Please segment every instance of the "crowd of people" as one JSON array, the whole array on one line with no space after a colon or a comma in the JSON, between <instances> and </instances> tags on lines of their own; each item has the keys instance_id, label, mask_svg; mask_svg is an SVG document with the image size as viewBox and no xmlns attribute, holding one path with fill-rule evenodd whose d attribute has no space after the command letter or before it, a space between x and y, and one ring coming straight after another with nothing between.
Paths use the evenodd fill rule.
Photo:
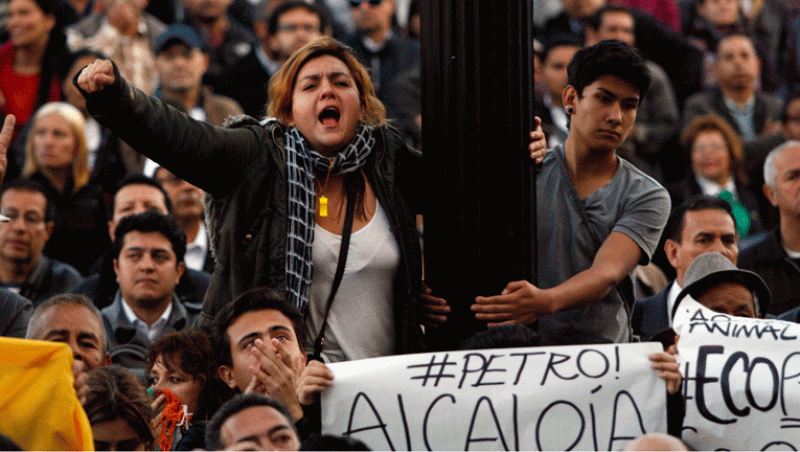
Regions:
<instances>
[{"instance_id":1,"label":"crowd of people","mask_svg":"<svg viewBox=\"0 0 800 452\"><path fill-rule=\"evenodd\" d=\"M367 449L355 439L321 435L320 394L336 382L327 364L430 350L424 331L447 321L454 306L425 286L418 216L425 205L421 153L419 0L260 0L8 0L0 42L0 112L5 119L0 140L0 266L0 336L68 343L74 357L74 391L90 423L96 450L166 450ZM535 0L536 122L530 136L530 158L541 166L537 176L537 216L536 279L511 281L500 294L476 297L469 307L486 326L495 347L613 343L647 340L662 342L666 351L649 356L654 370L665 382L670 437L654 435L632 442L629 447L678 447L684 406L672 314L687 295L716 312L745 317L800 318L800 187L800 94L796 12L791 3L772 0L677 0L670 2ZM0 431L24 447L27 439Z\"/></svg>"}]
</instances>

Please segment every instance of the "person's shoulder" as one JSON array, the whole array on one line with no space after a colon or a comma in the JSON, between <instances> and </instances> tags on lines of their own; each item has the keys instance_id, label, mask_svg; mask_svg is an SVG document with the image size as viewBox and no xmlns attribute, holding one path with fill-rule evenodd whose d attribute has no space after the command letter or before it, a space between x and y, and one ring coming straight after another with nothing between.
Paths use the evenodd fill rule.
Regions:
<instances>
[{"instance_id":1,"label":"person's shoulder","mask_svg":"<svg viewBox=\"0 0 800 452\"><path fill-rule=\"evenodd\" d=\"M712 101L716 95L716 89L710 89L695 93L689 96L686 100L686 106L694 106L699 105L706 104Z\"/></svg>"},{"instance_id":2,"label":"person's shoulder","mask_svg":"<svg viewBox=\"0 0 800 452\"><path fill-rule=\"evenodd\" d=\"M208 99L210 103L214 104L215 107L231 112L230 115L233 116L243 114L243 111L239 103L234 99L225 95L212 92L208 92Z\"/></svg>"},{"instance_id":3,"label":"person's shoulder","mask_svg":"<svg viewBox=\"0 0 800 452\"><path fill-rule=\"evenodd\" d=\"M414 50L419 51L420 47L419 43L412 39L406 37L398 33L392 33L391 38L387 41L389 44L404 50Z\"/></svg>"},{"instance_id":4,"label":"person's shoulder","mask_svg":"<svg viewBox=\"0 0 800 452\"><path fill-rule=\"evenodd\" d=\"M226 34L226 38L230 41L238 42L244 41L252 43L256 42L256 37L254 33L248 28L233 17L229 16L228 18L230 26Z\"/></svg>"},{"instance_id":5,"label":"person's shoulder","mask_svg":"<svg viewBox=\"0 0 800 452\"><path fill-rule=\"evenodd\" d=\"M666 189L655 179L622 157L618 157L620 164L620 169L626 178L628 184L636 183L641 185L638 189L645 187L654 189L658 191L663 191L665 195L667 193Z\"/></svg>"},{"instance_id":6,"label":"person's shoulder","mask_svg":"<svg viewBox=\"0 0 800 452\"><path fill-rule=\"evenodd\" d=\"M0 286L0 312L12 311L17 312L27 308L27 306L32 306L31 300L10 290Z\"/></svg>"},{"instance_id":7,"label":"person's shoulder","mask_svg":"<svg viewBox=\"0 0 800 452\"><path fill-rule=\"evenodd\" d=\"M757 97L761 99L765 103L767 107L773 115L781 114L784 102L780 97L769 94L762 91L757 91L756 93Z\"/></svg>"},{"instance_id":8,"label":"person's shoulder","mask_svg":"<svg viewBox=\"0 0 800 452\"><path fill-rule=\"evenodd\" d=\"M49 259L49 268L54 277L63 280L68 280L78 282L83 278L79 271L69 264L55 259Z\"/></svg>"},{"instance_id":9,"label":"person's shoulder","mask_svg":"<svg viewBox=\"0 0 800 452\"><path fill-rule=\"evenodd\" d=\"M154 39L156 39L168 28L167 25L155 16L143 10L142 16L147 28L147 33Z\"/></svg>"},{"instance_id":10,"label":"person's shoulder","mask_svg":"<svg viewBox=\"0 0 800 452\"><path fill-rule=\"evenodd\" d=\"M744 239L739 242L739 253L737 261L740 268L753 269L763 266L766 261L773 260L777 258L781 260L784 252L778 240L777 231L769 231Z\"/></svg>"}]
</instances>

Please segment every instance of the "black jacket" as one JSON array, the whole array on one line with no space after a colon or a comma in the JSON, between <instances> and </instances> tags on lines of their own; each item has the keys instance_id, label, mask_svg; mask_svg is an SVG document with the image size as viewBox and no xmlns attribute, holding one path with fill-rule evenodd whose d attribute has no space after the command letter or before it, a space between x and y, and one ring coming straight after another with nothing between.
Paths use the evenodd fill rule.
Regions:
<instances>
[{"instance_id":1,"label":"black jacket","mask_svg":"<svg viewBox=\"0 0 800 452\"><path fill-rule=\"evenodd\" d=\"M800 306L800 266L787 255L781 243L780 229L777 229L766 234L762 239L755 242L740 251L738 258L738 264L739 268L752 271L762 277L770 290L772 295L772 300L769 306L761 306L760 310L766 314L779 315Z\"/></svg>"},{"instance_id":2,"label":"black jacket","mask_svg":"<svg viewBox=\"0 0 800 452\"><path fill-rule=\"evenodd\" d=\"M100 92L87 96L87 105L90 112L125 141L149 156L181 178L203 189L213 198L206 209L212 248L216 251L216 265L199 320L201 326L207 326L221 307L248 289L265 286L285 291L286 285L285 256L288 225L288 186L282 127L277 122L265 127L252 118L245 118L237 128L218 128L192 120L188 116L133 88L117 74L117 83ZM414 216L410 208L420 195L420 154L409 149L395 129L381 128L375 131L376 144L363 168L376 197L385 210L400 250L401 264L394 285L394 317L398 332L395 347L397 353L420 351L422 346L418 315L421 280L421 252Z\"/></svg>"},{"instance_id":3,"label":"black jacket","mask_svg":"<svg viewBox=\"0 0 800 452\"><path fill-rule=\"evenodd\" d=\"M34 306L38 306L51 297L58 294L65 293L69 291L84 279L77 270L69 265L54 259L42 255L28 277L23 283L20 288L20 295L32 301Z\"/></svg>"}]
</instances>

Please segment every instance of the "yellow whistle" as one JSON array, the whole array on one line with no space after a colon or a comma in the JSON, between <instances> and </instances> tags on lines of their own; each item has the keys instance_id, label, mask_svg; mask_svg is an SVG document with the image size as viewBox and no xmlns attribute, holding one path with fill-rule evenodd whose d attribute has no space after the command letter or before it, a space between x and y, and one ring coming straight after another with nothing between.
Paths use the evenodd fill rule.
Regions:
<instances>
[{"instance_id":1,"label":"yellow whistle","mask_svg":"<svg viewBox=\"0 0 800 452\"><path fill-rule=\"evenodd\" d=\"M328 198L324 196L320 196L319 200L320 204L320 209L319 211L320 217L327 217L328 215Z\"/></svg>"}]
</instances>

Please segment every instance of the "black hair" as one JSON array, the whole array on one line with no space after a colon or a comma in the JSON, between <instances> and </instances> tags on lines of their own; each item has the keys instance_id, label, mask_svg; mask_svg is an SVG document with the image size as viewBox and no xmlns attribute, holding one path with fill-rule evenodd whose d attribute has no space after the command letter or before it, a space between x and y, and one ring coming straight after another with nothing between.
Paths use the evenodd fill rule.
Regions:
<instances>
[{"instance_id":1,"label":"black hair","mask_svg":"<svg viewBox=\"0 0 800 452\"><path fill-rule=\"evenodd\" d=\"M612 4L606 4L600 8L591 16L587 19L586 25L595 30L599 29L602 23L603 17L606 13L611 12L620 12L625 13L631 16L635 22L636 18L631 9L627 7L622 5Z\"/></svg>"},{"instance_id":2,"label":"black hair","mask_svg":"<svg viewBox=\"0 0 800 452\"><path fill-rule=\"evenodd\" d=\"M0 451L22 451L25 450L12 439L4 434L0 433Z\"/></svg>"},{"instance_id":3,"label":"black hair","mask_svg":"<svg viewBox=\"0 0 800 452\"><path fill-rule=\"evenodd\" d=\"M115 258L118 258L124 243L124 239L126 234L132 231L145 232L158 232L162 234L170 241L173 251L176 256L176 265L183 261L186 248L186 237L183 230L172 215L163 215L158 212L147 211L142 213L128 216L121 219L115 230L115 236L113 252Z\"/></svg>"},{"instance_id":4,"label":"black hair","mask_svg":"<svg viewBox=\"0 0 800 452\"><path fill-rule=\"evenodd\" d=\"M96 50L86 47L82 47L71 53L68 63L67 67L71 69L74 64L79 60L85 57L93 57L97 59L109 59L104 54Z\"/></svg>"},{"instance_id":5,"label":"black hair","mask_svg":"<svg viewBox=\"0 0 800 452\"><path fill-rule=\"evenodd\" d=\"M579 49L583 47L582 41L575 35L563 33L558 33L547 38L544 43L544 48L541 54L541 59L543 63L546 61L551 51L556 48L565 46L574 47Z\"/></svg>"},{"instance_id":6,"label":"black hair","mask_svg":"<svg viewBox=\"0 0 800 452\"><path fill-rule=\"evenodd\" d=\"M44 197L46 201L46 205L44 218L45 222L52 222L55 215L55 207L53 203L49 198L42 184L34 180L26 178L20 178L5 183L0 190L0 197L9 190L13 190L36 193L41 193Z\"/></svg>"},{"instance_id":7,"label":"black hair","mask_svg":"<svg viewBox=\"0 0 800 452\"><path fill-rule=\"evenodd\" d=\"M117 184L116 189L111 198L111 209L110 211L112 216L115 209L116 197L119 191L123 188L130 185L146 185L151 186L157 189L162 193L167 210L169 214L173 214L173 205L168 195L160 183L151 178L148 177L141 174L133 174L124 178Z\"/></svg>"},{"instance_id":8,"label":"black hair","mask_svg":"<svg viewBox=\"0 0 800 452\"><path fill-rule=\"evenodd\" d=\"M662 234L664 242L669 239L680 243L685 224L686 213L691 211L708 210L721 210L728 214L731 218L736 229L736 221L730 204L721 198L715 196L699 195L695 195L688 198L682 203L673 209L670 214Z\"/></svg>"},{"instance_id":9,"label":"black hair","mask_svg":"<svg viewBox=\"0 0 800 452\"><path fill-rule=\"evenodd\" d=\"M312 433L308 438L301 443L299 450L302 451L368 451L372 450L363 442L352 437L327 434Z\"/></svg>"},{"instance_id":10,"label":"black hair","mask_svg":"<svg viewBox=\"0 0 800 452\"><path fill-rule=\"evenodd\" d=\"M579 97L583 97L583 89L604 75L615 76L633 85L639 92L639 102L643 99L649 89L650 81L649 72L640 53L635 49L619 40L604 40L592 46L582 48L574 56L567 69L568 73L568 84L575 88Z\"/></svg>"},{"instance_id":11,"label":"black hair","mask_svg":"<svg viewBox=\"0 0 800 452\"><path fill-rule=\"evenodd\" d=\"M128 370L117 365L98 367L89 372L89 379L86 384L89 390L83 405L90 424L94 426L101 423L118 419L123 419L135 432L147 451L154 444L155 438L150 428L150 424L154 416L146 390L135 376Z\"/></svg>"},{"instance_id":12,"label":"black hair","mask_svg":"<svg viewBox=\"0 0 800 452\"><path fill-rule=\"evenodd\" d=\"M535 331L523 325L517 324L511 324L507 325L500 325L489 328L474 335L463 341L460 347L461 350L470 350L500 348L523 347L541 346L546 344L543 338Z\"/></svg>"},{"instance_id":13,"label":"black hair","mask_svg":"<svg viewBox=\"0 0 800 452\"><path fill-rule=\"evenodd\" d=\"M301 0L291 0L278 4L270 13L266 20L267 24L267 31L270 36L274 36L278 31L278 23L281 15L291 10L298 9L303 9L310 13L318 16L320 24L319 32L322 33L328 26L328 19L325 13L317 5L307 3Z\"/></svg>"},{"instance_id":14,"label":"black hair","mask_svg":"<svg viewBox=\"0 0 800 452\"><path fill-rule=\"evenodd\" d=\"M253 407L264 406L273 408L277 410L283 415L294 432L297 436L297 431L295 425L289 412L279 401L261 394L253 393L236 395L220 407L206 426L205 431L205 443L207 450L213 451L222 450L227 446L222 443L221 432L221 428L227 419L246 409Z\"/></svg>"},{"instance_id":15,"label":"black hair","mask_svg":"<svg viewBox=\"0 0 800 452\"><path fill-rule=\"evenodd\" d=\"M232 366L231 345L226 330L241 316L249 312L265 310L276 310L291 320L301 351L305 349L305 327L303 315L297 307L286 300L285 295L276 290L268 288L257 288L246 291L222 308L215 316L211 328L211 334L218 357L218 365Z\"/></svg>"},{"instance_id":16,"label":"black hair","mask_svg":"<svg viewBox=\"0 0 800 452\"><path fill-rule=\"evenodd\" d=\"M196 421L209 419L223 403L233 394L230 388L220 378L210 335L206 331L194 328L173 332L161 337L154 342L148 351L145 360L146 378L149 378L148 371L153 369L156 361L160 359L164 367L172 371L178 370L187 374L202 384L198 398L198 408L191 418Z\"/></svg>"}]
</instances>

